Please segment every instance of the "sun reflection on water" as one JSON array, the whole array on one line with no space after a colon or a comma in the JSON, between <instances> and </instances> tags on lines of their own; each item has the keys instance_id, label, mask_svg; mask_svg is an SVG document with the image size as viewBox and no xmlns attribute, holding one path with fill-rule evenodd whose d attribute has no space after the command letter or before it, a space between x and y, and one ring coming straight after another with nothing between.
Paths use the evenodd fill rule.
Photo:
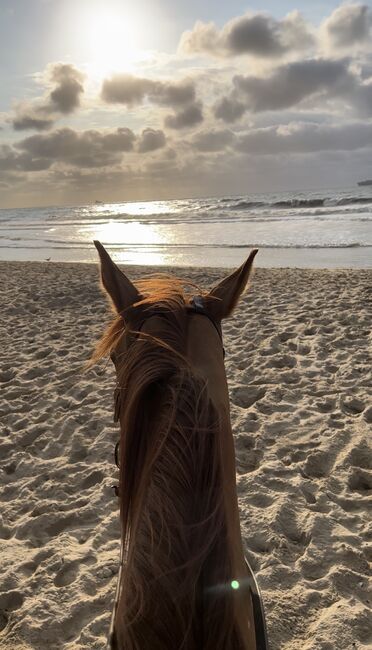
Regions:
<instances>
[{"instance_id":1,"label":"sun reflection on water","mask_svg":"<svg viewBox=\"0 0 372 650\"><path fill-rule=\"evenodd\" d=\"M161 265L171 263L169 252L166 247L170 238L164 233L159 233L159 228L153 225L137 221L133 221L125 222L121 221L117 222L111 220L104 223L96 224L83 228L80 232L83 236L91 241L95 239L99 240L108 250L113 259L118 262L134 264L146 264ZM158 246L162 246L159 250Z\"/></svg>"}]
</instances>

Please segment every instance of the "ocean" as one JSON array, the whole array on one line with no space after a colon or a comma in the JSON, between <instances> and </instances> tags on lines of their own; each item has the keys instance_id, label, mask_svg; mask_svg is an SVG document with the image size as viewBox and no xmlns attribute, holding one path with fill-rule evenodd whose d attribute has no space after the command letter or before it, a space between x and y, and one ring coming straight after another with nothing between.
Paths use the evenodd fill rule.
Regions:
<instances>
[{"instance_id":1,"label":"ocean","mask_svg":"<svg viewBox=\"0 0 372 650\"><path fill-rule=\"evenodd\" d=\"M92 242L96 238L102 242L116 261L125 264L181 266L230 267L242 263L251 247L258 247L260 251L256 259L257 266L269 267L348 268L364 268L372 266L372 186L341 190L267 193L197 199L112 203L98 202L80 206L14 209L0 209L0 260L23 260L81 262L97 262L97 254Z\"/></svg>"}]
</instances>

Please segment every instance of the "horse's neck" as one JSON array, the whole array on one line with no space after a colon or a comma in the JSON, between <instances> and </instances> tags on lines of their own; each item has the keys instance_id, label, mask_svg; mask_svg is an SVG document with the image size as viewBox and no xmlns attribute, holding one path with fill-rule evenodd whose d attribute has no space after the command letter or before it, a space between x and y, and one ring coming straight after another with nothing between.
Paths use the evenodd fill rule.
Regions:
<instances>
[{"instance_id":1,"label":"horse's neck","mask_svg":"<svg viewBox=\"0 0 372 650\"><path fill-rule=\"evenodd\" d=\"M245 563L241 535L236 482L236 473L235 450L229 411L224 410L220 413L221 423L221 434L220 439L222 464L221 468L224 475L223 479L224 487L225 511L229 520L227 529L231 537L231 547L234 553L234 564L238 576L245 572Z\"/></svg>"}]
</instances>

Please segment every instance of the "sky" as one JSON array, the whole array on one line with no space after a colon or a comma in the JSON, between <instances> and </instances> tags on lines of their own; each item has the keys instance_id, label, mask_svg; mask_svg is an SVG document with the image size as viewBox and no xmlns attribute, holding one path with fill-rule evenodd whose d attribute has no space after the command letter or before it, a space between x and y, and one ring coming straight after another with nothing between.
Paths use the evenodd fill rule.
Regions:
<instances>
[{"instance_id":1,"label":"sky","mask_svg":"<svg viewBox=\"0 0 372 650\"><path fill-rule=\"evenodd\" d=\"M331 0L274 0L263 2L175 0L135 0L0 0L0 208L76 204L94 201L149 200L354 186L361 179L372 178L372 5L367 2L335 2Z\"/></svg>"}]
</instances>

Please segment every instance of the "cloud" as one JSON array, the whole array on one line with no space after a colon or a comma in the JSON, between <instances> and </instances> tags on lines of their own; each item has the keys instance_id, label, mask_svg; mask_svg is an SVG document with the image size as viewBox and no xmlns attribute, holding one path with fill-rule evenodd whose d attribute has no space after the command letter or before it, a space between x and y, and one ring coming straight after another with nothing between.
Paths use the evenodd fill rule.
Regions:
<instances>
[{"instance_id":1,"label":"cloud","mask_svg":"<svg viewBox=\"0 0 372 650\"><path fill-rule=\"evenodd\" d=\"M310 29L306 24L299 12L295 11L289 14L283 19L278 21L264 13L248 13L228 21L220 31L214 23L204 23L198 20L192 30L184 32L181 39L179 48L181 52L192 54L204 53L219 57L229 57L249 54L256 57L267 58L280 57L292 51L299 51L311 47L314 43L314 38Z\"/></svg>"},{"instance_id":2,"label":"cloud","mask_svg":"<svg viewBox=\"0 0 372 650\"><path fill-rule=\"evenodd\" d=\"M118 164L122 161L122 153L132 151L136 137L130 129L124 128L119 128L110 132L101 132L94 130L90 130L79 132L69 128L63 128L47 134L31 136L15 144L15 149L26 154L33 160L44 160L50 166L58 161L71 166L92 168Z\"/></svg>"},{"instance_id":3,"label":"cloud","mask_svg":"<svg viewBox=\"0 0 372 650\"><path fill-rule=\"evenodd\" d=\"M204 152L214 152L224 150L227 146L231 144L235 136L231 130L226 129L222 130L213 129L208 131L202 131L196 134L192 141L192 146L199 151Z\"/></svg>"},{"instance_id":4,"label":"cloud","mask_svg":"<svg viewBox=\"0 0 372 650\"><path fill-rule=\"evenodd\" d=\"M255 155L298 154L326 151L351 151L372 146L372 124L358 122L334 126L315 123L300 123L283 126L276 126L253 130L238 137L236 143L237 151L248 154Z\"/></svg>"},{"instance_id":5,"label":"cloud","mask_svg":"<svg viewBox=\"0 0 372 650\"><path fill-rule=\"evenodd\" d=\"M16 116L12 120L12 125L15 131L30 130L35 130L42 131L50 129L54 122L54 117L47 114L43 108L33 108L27 104L23 109L19 108Z\"/></svg>"},{"instance_id":6,"label":"cloud","mask_svg":"<svg viewBox=\"0 0 372 650\"><path fill-rule=\"evenodd\" d=\"M155 86L154 86L149 98L156 103L168 106L177 107L194 102L195 98L195 88L193 82L186 80L177 84L162 82L156 82Z\"/></svg>"},{"instance_id":7,"label":"cloud","mask_svg":"<svg viewBox=\"0 0 372 650\"><path fill-rule=\"evenodd\" d=\"M143 130L138 142L138 150L140 153L144 153L156 150L165 146L166 144L166 139L163 131L159 130L156 130L149 128Z\"/></svg>"},{"instance_id":8,"label":"cloud","mask_svg":"<svg viewBox=\"0 0 372 650\"><path fill-rule=\"evenodd\" d=\"M352 98L354 105L357 109L360 115L368 117L372 117L372 82L361 84L355 91Z\"/></svg>"},{"instance_id":9,"label":"cloud","mask_svg":"<svg viewBox=\"0 0 372 650\"><path fill-rule=\"evenodd\" d=\"M361 4L348 4L337 7L323 23L321 27L321 32L326 42L331 48L340 49L350 48L355 46L359 49L367 46L371 46L372 32L372 12L369 6Z\"/></svg>"},{"instance_id":10,"label":"cloud","mask_svg":"<svg viewBox=\"0 0 372 650\"><path fill-rule=\"evenodd\" d=\"M243 115L243 109L250 112L275 111L291 108L306 99L318 94L327 95L344 95L355 89L356 80L348 68L348 61L344 60L337 61L322 59L312 59L303 61L289 63L277 68L269 77L260 77L236 75L233 80L234 88L229 97L221 99L214 107L215 116L227 122L231 122Z\"/></svg>"},{"instance_id":11,"label":"cloud","mask_svg":"<svg viewBox=\"0 0 372 650\"><path fill-rule=\"evenodd\" d=\"M27 97L13 112L0 115L0 124L6 128L1 133L3 144L0 148L0 175L7 188L20 177L29 190L32 202L71 200L70 193L83 199L83 188L100 187L105 198L126 196L154 198L158 196L210 193L212 189L218 193L279 187L309 185L313 180L337 184L352 169L353 178L363 177L372 149L372 63L371 8L368 0L359 0L358 4L342 4L316 28L306 23L297 11L280 20L263 13L246 13L219 26L199 22L192 31L182 36L182 47L193 54L204 54L193 62L172 54L159 56L137 68L138 74L117 74L107 77L97 91L94 79L87 84L81 71L72 64L51 63L39 78L42 85L34 100ZM86 113L76 112L83 103L85 86L89 97L84 102ZM19 201L18 186L13 199L9 189L9 204ZM335 160L333 172L326 167L330 159ZM289 173L283 175L281 161ZM208 62L203 55L216 57ZM118 123L131 128L115 128ZM15 131L9 133L10 120ZM44 195L43 182L49 187ZM69 188L74 178L76 188Z\"/></svg>"},{"instance_id":12,"label":"cloud","mask_svg":"<svg viewBox=\"0 0 372 650\"><path fill-rule=\"evenodd\" d=\"M143 154L162 148L166 145L166 139L163 131L149 128L143 130L139 138L128 128L123 127L115 129L100 131L96 130L76 131L70 128L62 128L46 134L39 134L28 137L16 143L12 146L4 145L0 146L0 170L15 171L38 171L48 169L57 163L65 167L87 169L107 167L114 167L121 164L124 153L137 151L138 153Z\"/></svg>"},{"instance_id":13,"label":"cloud","mask_svg":"<svg viewBox=\"0 0 372 650\"><path fill-rule=\"evenodd\" d=\"M44 170L49 168L50 164L48 160L30 155L28 152L18 152L8 145L0 145L0 172L16 172L39 171Z\"/></svg>"},{"instance_id":14,"label":"cloud","mask_svg":"<svg viewBox=\"0 0 372 650\"><path fill-rule=\"evenodd\" d=\"M214 110L215 117L224 121L230 123L234 122L241 118L248 108L245 104L231 96L232 97L224 97L218 101L215 105Z\"/></svg>"},{"instance_id":15,"label":"cloud","mask_svg":"<svg viewBox=\"0 0 372 650\"><path fill-rule=\"evenodd\" d=\"M83 73L70 64L57 63L52 65L50 69L50 80L56 84L55 88L51 92L49 98L51 106L57 111L64 114L68 114L74 111L80 104L80 97L84 90L82 83L84 79Z\"/></svg>"},{"instance_id":16,"label":"cloud","mask_svg":"<svg viewBox=\"0 0 372 650\"><path fill-rule=\"evenodd\" d=\"M193 102L195 99L195 89L193 83L189 80L184 80L178 83L162 81L157 81L126 74L116 74L109 79L105 79L102 86L101 97L106 103L117 103L124 104L130 107L143 103L146 98L150 101L154 103L166 106L177 107Z\"/></svg>"},{"instance_id":17,"label":"cloud","mask_svg":"<svg viewBox=\"0 0 372 650\"><path fill-rule=\"evenodd\" d=\"M191 104L184 109L178 112L174 115L168 115L165 119L164 123L168 128L177 129L182 129L188 127L190 127L202 122L204 118L203 117L202 107L200 103Z\"/></svg>"},{"instance_id":18,"label":"cloud","mask_svg":"<svg viewBox=\"0 0 372 650\"><path fill-rule=\"evenodd\" d=\"M147 79L140 78L125 74L119 75L118 73L109 79L105 79L102 86L101 96L104 101L108 103L116 103L125 104L129 107L142 103L146 95L151 88L152 82Z\"/></svg>"},{"instance_id":19,"label":"cloud","mask_svg":"<svg viewBox=\"0 0 372 650\"><path fill-rule=\"evenodd\" d=\"M52 86L51 90L41 99L37 99L30 102L25 102L17 107L15 116L10 120L13 127L16 131L34 129L40 131L47 130L51 128L57 118L62 114L69 114L76 110L80 105L80 99L84 89L82 83L84 79L83 73L70 64L56 63L48 65L44 77L47 83Z\"/></svg>"}]
</instances>

